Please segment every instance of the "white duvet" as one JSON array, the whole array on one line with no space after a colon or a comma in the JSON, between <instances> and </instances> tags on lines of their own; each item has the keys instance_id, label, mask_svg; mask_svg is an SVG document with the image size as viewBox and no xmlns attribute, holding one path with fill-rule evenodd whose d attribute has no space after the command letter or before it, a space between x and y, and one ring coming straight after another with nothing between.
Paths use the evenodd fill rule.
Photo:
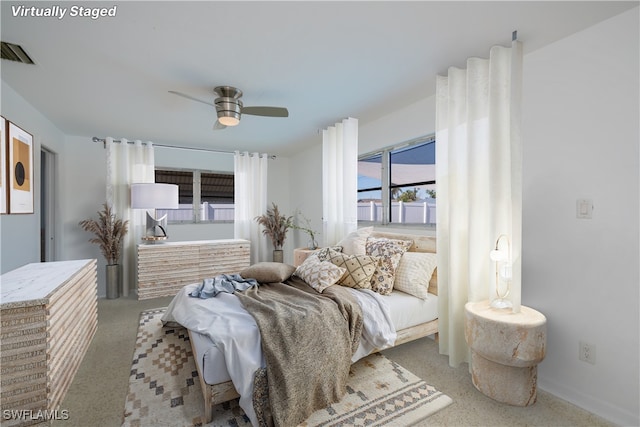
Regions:
<instances>
[{"instance_id":1,"label":"white duvet","mask_svg":"<svg viewBox=\"0 0 640 427\"><path fill-rule=\"evenodd\" d=\"M257 426L258 422L252 403L253 377L256 370L266 366L262 353L260 332L254 319L244 308L237 297L233 294L221 293L214 298L204 299L189 297L189 293L196 289L200 284L192 284L184 287L171 302L162 318L162 322L176 322L193 331L208 336L223 354L229 375L240 396L239 404L251 421L252 425ZM385 300L371 290L358 290L350 289L363 310L363 331L359 347L352 357L352 363L369 354L375 349L381 349L393 346L396 339L396 332L391 320L389 308Z\"/></svg>"}]
</instances>

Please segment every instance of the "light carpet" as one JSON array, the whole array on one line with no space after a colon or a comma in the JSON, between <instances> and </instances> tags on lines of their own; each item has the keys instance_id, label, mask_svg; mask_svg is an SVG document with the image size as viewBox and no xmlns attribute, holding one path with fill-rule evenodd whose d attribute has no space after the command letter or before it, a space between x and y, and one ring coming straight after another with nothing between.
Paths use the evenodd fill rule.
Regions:
<instances>
[{"instance_id":1,"label":"light carpet","mask_svg":"<svg viewBox=\"0 0 640 427\"><path fill-rule=\"evenodd\" d=\"M125 404L123 426L203 426L204 402L187 332L184 328L163 327L160 320L166 308L160 308L141 312L129 383L129 388ZM451 399L396 363L377 353L365 358L352 365L346 393L341 401L311 415L302 426L409 425L425 418L452 403ZM236 400L215 406L213 422L208 426L250 426L249 421Z\"/></svg>"}]
</instances>

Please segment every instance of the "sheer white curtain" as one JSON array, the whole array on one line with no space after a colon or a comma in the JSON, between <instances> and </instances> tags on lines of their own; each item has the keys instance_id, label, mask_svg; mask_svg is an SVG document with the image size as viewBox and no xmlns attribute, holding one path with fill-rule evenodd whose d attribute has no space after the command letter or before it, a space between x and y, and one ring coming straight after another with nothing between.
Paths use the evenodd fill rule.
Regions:
<instances>
[{"instance_id":1,"label":"sheer white curtain","mask_svg":"<svg viewBox=\"0 0 640 427\"><path fill-rule=\"evenodd\" d=\"M358 120L354 118L348 118L323 131L323 226L324 245L330 245L335 244L348 234L357 229L357 178L358 134Z\"/></svg>"},{"instance_id":2,"label":"sheer white curtain","mask_svg":"<svg viewBox=\"0 0 640 427\"><path fill-rule=\"evenodd\" d=\"M261 261L270 261L267 246L267 240L262 234L260 226L255 220L256 217L265 213L267 209L267 183L268 155L236 151L234 157L235 182L234 195L234 237L238 239L245 239L251 241L251 264Z\"/></svg>"},{"instance_id":3,"label":"sheer white curtain","mask_svg":"<svg viewBox=\"0 0 640 427\"><path fill-rule=\"evenodd\" d=\"M449 68L447 76L438 76L436 108L436 177L438 189L437 239L439 299L439 333L440 353L449 355L449 364L455 366L469 359L464 333L464 306L466 302L493 299L495 295L495 268L489 256L500 234L507 234L511 241L513 268L510 299L515 312L520 311L521 261L521 151L520 124L522 69L522 48L520 42L514 41L511 48L496 46L491 49L489 59L469 58L466 69Z\"/></svg>"},{"instance_id":4,"label":"sheer white curtain","mask_svg":"<svg viewBox=\"0 0 640 427\"><path fill-rule=\"evenodd\" d=\"M120 218L129 221L129 231L124 239L121 264L123 278L121 294L127 297L131 291L135 290L137 265L136 246L141 240L145 228L146 210L134 210L130 208L130 183L136 183L155 182L154 167L154 148L151 142L142 143L139 139L132 143L122 138L120 143L114 142L113 138L107 136L105 140L107 152L107 203L111 205L115 214Z\"/></svg>"}]
</instances>

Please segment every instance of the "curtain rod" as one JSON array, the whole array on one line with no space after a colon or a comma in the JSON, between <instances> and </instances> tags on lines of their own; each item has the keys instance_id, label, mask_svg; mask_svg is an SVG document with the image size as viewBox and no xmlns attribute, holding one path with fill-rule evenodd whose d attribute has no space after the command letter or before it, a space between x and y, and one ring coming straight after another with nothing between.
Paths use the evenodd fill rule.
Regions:
<instances>
[{"instance_id":1,"label":"curtain rod","mask_svg":"<svg viewBox=\"0 0 640 427\"><path fill-rule=\"evenodd\" d=\"M230 151L210 149L202 148L188 147L184 147L172 145L160 144L153 143L154 147L155 146L166 148L179 149L186 150L201 151L217 153L224 154L235 154L235 151ZM104 147L106 148L106 139L93 136L92 141L95 142L102 142ZM268 155L268 159L276 159L276 155ZM119 139L113 139L113 142L120 143L123 141ZM132 140L127 140L128 143L133 144L136 142ZM244 155L244 152L240 152L240 155ZM147 143L143 143L143 145Z\"/></svg>"}]
</instances>

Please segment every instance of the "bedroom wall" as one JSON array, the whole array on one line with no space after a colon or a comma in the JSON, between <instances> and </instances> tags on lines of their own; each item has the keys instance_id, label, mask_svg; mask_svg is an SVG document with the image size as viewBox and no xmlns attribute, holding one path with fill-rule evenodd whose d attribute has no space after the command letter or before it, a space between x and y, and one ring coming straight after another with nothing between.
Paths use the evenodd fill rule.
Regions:
<instances>
[{"instance_id":1,"label":"bedroom wall","mask_svg":"<svg viewBox=\"0 0 640 427\"><path fill-rule=\"evenodd\" d=\"M639 8L630 11L525 56L524 112L523 283L522 302L539 310L548 318L548 349L546 358L539 367L539 387L622 425L639 425L639 346L639 217L639 68ZM596 345L596 364L592 365L578 360L578 344L580 340ZM580 198L592 199L594 208L592 219L576 219L576 200Z\"/></svg>"},{"instance_id":2,"label":"bedroom wall","mask_svg":"<svg viewBox=\"0 0 640 427\"><path fill-rule=\"evenodd\" d=\"M523 290L522 303L543 312L548 318L548 345L546 358L539 366L539 387L620 425L639 425L640 294L639 208L640 190L639 161L639 84L638 7L549 46L527 54L524 58L524 136ZM364 153L434 131L435 99L430 97L367 124L359 123L359 152ZM292 160L292 199L298 197L320 222L322 208L320 198L300 197L301 191L322 195L321 138L317 146L297 154ZM575 210L577 198L591 198L595 206L592 220L576 220ZM579 339L596 345L596 365L577 360Z\"/></svg>"},{"instance_id":3,"label":"bedroom wall","mask_svg":"<svg viewBox=\"0 0 640 427\"><path fill-rule=\"evenodd\" d=\"M5 273L26 264L40 261L40 154L42 146L59 155L65 153L65 135L45 117L36 110L2 80L1 85L2 96L1 115L33 135L34 147L34 206L34 214L6 215L0 215L0 273ZM54 234L59 238L55 242L56 251L59 255L62 244L62 234L59 225ZM56 213L56 216L60 215L59 209Z\"/></svg>"}]
</instances>

